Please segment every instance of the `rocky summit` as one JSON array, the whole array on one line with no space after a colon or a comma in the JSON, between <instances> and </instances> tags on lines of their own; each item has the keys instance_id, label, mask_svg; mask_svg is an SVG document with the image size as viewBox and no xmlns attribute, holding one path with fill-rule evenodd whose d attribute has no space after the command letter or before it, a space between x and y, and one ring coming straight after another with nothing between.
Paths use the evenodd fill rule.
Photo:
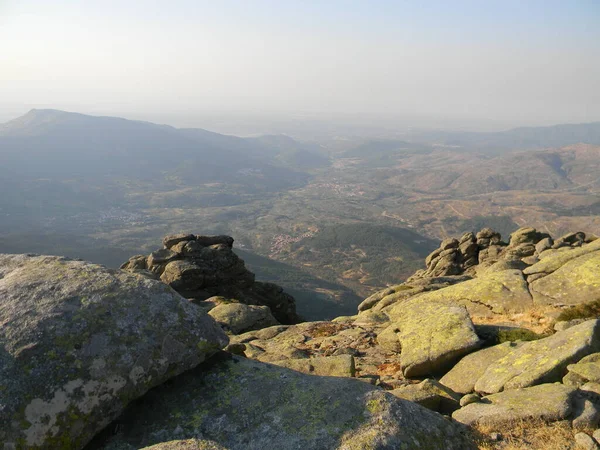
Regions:
<instances>
[{"instance_id":1,"label":"rocky summit","mask_svg":"<svg viewBox=\"0 0 600 450\"><path fill-rule=\"evenodd\" d=\"M293 298L274 285L257 282L234 251L232 237L183 234L165 237L162 248L146 256L134 256L118 270L60 257L0 254L0 437L5 449L223 449L238 450L271 448L284 449L504 449L513 441L518 430L559 430L569 443L557 445L548 433L547 448L596 448L600 425L600 239L577 231L556 239L533 228L520 228L505 241L491 228L444 240L410 279L372 294L360 304L356 315L315 322L299 322Z\"/></svg>"},{"instance_id":2,"label":"rocky summit","mask_svg":"<svg viewBox=\"0 0 600 450\"><path fill-rule=\"evenodd\" d=\"M188 234L167 235L163 240L163 247L146 256L142 255L135 255L120 267L124 270L141 274L163 281L183 296L209 309L216 304L227 300L252 305L267 306L275 319L281 323L290 324L299 321L296 311L295 300L280 287L275 284L255 281L255 275L246 268L243 260L233 252L233 238L229 236L207 236Z\"/></svg>"}]
</instances>

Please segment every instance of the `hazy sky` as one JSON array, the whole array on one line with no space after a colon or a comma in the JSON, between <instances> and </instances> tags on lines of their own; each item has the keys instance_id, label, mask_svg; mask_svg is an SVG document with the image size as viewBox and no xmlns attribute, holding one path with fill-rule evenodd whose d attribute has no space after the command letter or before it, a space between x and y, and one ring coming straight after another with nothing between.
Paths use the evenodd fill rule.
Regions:
<instances>
[{"instance_id":1,"label":"hazy sky","mask_svg":"<svg viewBox=\"0 0 600 450\"><path fill-rule=\"evenodd\" d=\"M219 0L0 0L0 121L8 120L34 107L49 107L85 112L155 118L169 123L169 117L192 117L196 114L242 112L246 114L310 113L323 116L345 114L406 115L493 120L509 123L583 122L600 120L600 0L503 0L451 1L251 0L241 1Z\"/></svg>"}]
</instances>

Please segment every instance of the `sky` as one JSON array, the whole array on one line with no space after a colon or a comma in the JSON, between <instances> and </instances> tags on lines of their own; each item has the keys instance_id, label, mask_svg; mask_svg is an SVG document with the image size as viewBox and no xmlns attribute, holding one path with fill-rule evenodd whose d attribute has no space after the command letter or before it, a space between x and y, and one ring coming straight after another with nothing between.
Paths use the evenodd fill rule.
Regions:
<instances>
[{"instance_id":1,"label":"sky","mask_svg":"<svg viewBox=\"0 0 600 450\"><path fill-rule=\"evenodd\" d=\"M454 122L523 125L600 121L600 1L596 0L480 0L476 1L300 0L84 0L0 0L0 123L36 108L54 108L80 112L141 118L183 126L199 126L212 115L226 121L228 117L307 117L323 119L346 117L389 120L395 117L444 118Z\"/></svg>"}]
</instances>

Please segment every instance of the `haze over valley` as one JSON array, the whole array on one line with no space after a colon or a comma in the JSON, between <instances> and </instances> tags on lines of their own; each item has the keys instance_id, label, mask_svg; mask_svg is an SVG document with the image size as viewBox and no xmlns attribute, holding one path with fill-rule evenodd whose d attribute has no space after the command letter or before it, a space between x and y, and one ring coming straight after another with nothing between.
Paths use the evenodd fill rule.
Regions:
<instances>
[{"instance_id":1,"label":"haze over valley","mask_svg":"<svg viewBox=\"0 0 600 450\"><path fill-rule=\"evenodd\" d=\"M150 251L163 235L182 231L232 235L236 238L235 248L262 280L278 282L297 297L300 313L312 318L326 318L352 312L363 297L412 274L441 239L489 226L506 236L520 226L533 226L557 236L574 229L594 233L600 223L600 123L510 129L502 132L475 132L406 130L401 139L344 136L303 141L283 134L241 138L200 129L177 128L121 118L89 116L71 112L35 109L0 126L0 141L2 197L0 203L0 250L4 252L27 252L68 255L116 267L133 255Z\"/></svg>"}]
</instances>

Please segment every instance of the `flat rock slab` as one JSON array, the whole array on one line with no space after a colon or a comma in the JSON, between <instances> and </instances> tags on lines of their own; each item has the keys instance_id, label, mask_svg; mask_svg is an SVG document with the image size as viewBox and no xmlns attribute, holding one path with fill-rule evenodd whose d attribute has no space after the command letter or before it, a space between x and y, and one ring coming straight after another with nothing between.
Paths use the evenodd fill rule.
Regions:
<instances>
[{"instance_id":1,"label":"flat rock slab","mask_svg":"<svg viewBox=\"0 0 600 450\"><path fill-rule=\"evenodd\" d=\"M355 377L355 364L354 357L350 355L340 355L336 356L330 356L309 358L280 360L272 362L273 364L290 369L309 374L321 376L350 377Z\"/></svg>"},{"instance_id":2,"label":"flat rock slab","mask_svg":"<svg viewBox=\"0 0 600 450\"><path fill-rule=\"evenodd\" d=\"M491 394L506 390L526 387L544 383L559 381L566 374L568 365L578 361L585 356L600 351L600 320L590 320L566 330L536 341L527 342L514 351L490 365L475 385L475 391L482 393Z\"/></svg>"},{"instance_id":3,"label":"flat rock slab","mask_svg":"<svg viewBox=\"0 0 600 450\"><path fill-rule=\"evenodd\" d=\"M151 388L184 371L194 367L227 344L228 338L211 318L162 283L122 271L109 270L102 266L51 256L0 255L0 441L8 448L62 448L66 441L73 448L80 448L122 411L128 403L142 395Z\"/></svg>"},{"instance_id":4,"label":"flat rock slab","mask_svg":"<svg viewBox=\"0 0 600 450\"><path fill-rule=\"evenodd\" d=\"M510 353L523 344L523 343L506 342L498 345L480 350L470 354L461 359L449 372L440 379L441 383L456 392L463 395L474 392L477 380L482 377L488 367L493 363Z\"/></svg>"},{"instance_id":5,"label":"flat rock slab","mask_svg":"<svg viewBox=\"0 0 600 450\"><path fill-rule=\"evenodd\" d=\"M567 304L571 305L591 302L600 299L600 249L570 260L547 276L537 279L530 284L530 289L536 304Z\"/></svg>"},{"instance_id":6,"label":"flat rock slab","mask_svg":"<svg viewBox=\"0 0 600 450\"><path fill-rule=\"evenodd\" d=\"M281 450L362 449L476 449L461 426L445 419L440 415L415 404L398 398L366 383L348 378L316 377L248 359L223 355L212 359L205 364L178 377L173 382L155 389L126 411L119 419L121 431L100 445L105 449L135 449L176 439L205 439L213 441L231 450L262 450L269 448Z\"/></svg>"},{"instance_id":7,"label":"flat rock slab","mask_svg":"<svg viewBox=\"0 0 600 450\"><path fill-rule=\"evenodd\" d=\"M493 313L521 312L530 308L533 304L533 300L529 292L527 284L520 270L503 270L496 272L486 273L480 277L434 291L423 294L417 297L424 300L465 305L471 314L486 315ZM391 308L402 308L403 303L399 303Z\"/></svg>"},{"instance_id":8,"label":"flat rock slab","mask_svg":"<svg viewBox=\"0 0 600 450\"><path fill-rule=\"evenodd\" d=\"M417 299L403 303L389 313L392 322L390 326L397 335L401 347L400 362L405 376L417 376L438 373L450 366L463 356L479 347L480 341L474 329L473 324L465 307L443 303L426 301Z\"/></svg>"},{"instance_id":9,"label":"flat rock slab","mask_svg":"<svg viewBox=\"0 0 600 450\"><path fill-rule=\"evenodd\" d=\"M145 448L141 450L227 450L226 448L212 441L203 440L195 439L189 439L187 440L180 440L157 444Z\"/></svg>"},{"instance_id":10,"label":"flat rock slab","mask_svg":"<svg viewBox=\"0 0 600 450\"><path fill-rule=\"evenodd\" d=\"M569 418L573 411L573 400L576 390L558 383L544 384L527 388L511 390L484 397L480 403L472 403L454 412L451 416L457 421L469 425L484 424L497 426L519 420L541 419L548 421L557 421Z\"/></svg>"}]
</instances>

